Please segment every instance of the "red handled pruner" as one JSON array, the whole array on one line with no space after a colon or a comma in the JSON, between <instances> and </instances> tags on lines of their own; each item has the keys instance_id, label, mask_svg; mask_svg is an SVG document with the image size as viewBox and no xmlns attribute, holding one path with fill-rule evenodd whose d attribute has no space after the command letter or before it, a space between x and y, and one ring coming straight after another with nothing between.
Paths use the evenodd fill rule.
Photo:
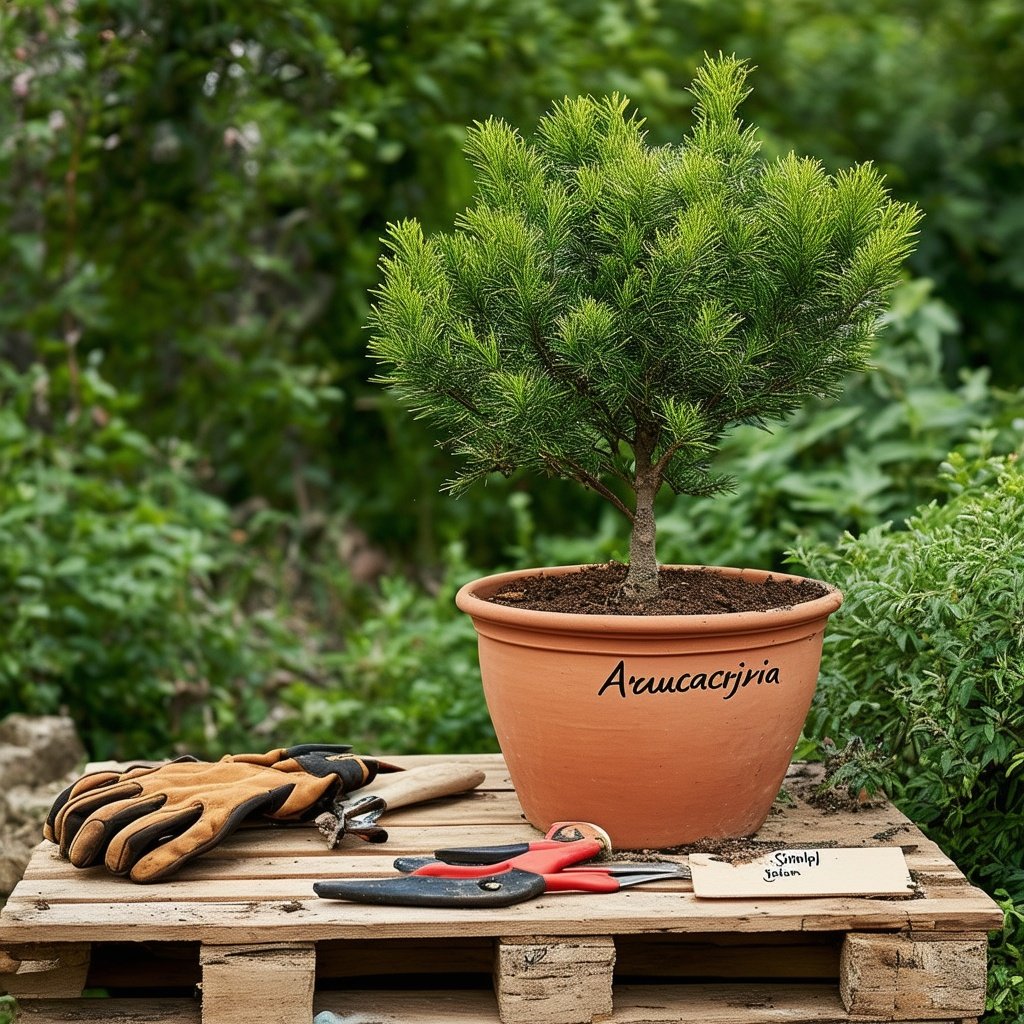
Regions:
<instances>
[{"instance_id":1,"label":"red handled pruner","mask_svg":"<svg viewBox=\"0 0 1024 1024\"><path fill-rule=\"evenodd\" d=\"M349 879L314 883L314 890L319 897L373 904L461 908L465 907L505 907L553 892L613 893L630 886L672 878L689 877L687 868L673 863L584 863L607 849L607 844L602 838L583 838L565 842L548 839L509 847L471 848L437 851L434 858L399 858L394 864L406 874L381 879Z\"/></svg>"}]
</instances>

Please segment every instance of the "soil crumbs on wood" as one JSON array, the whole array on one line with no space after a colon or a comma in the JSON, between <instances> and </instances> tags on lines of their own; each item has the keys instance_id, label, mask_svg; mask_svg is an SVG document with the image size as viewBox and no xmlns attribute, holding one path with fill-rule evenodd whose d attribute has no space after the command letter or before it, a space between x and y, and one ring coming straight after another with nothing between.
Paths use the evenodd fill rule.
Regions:
<instances>
[{"instance_id":1,"label":"soil crumbs on wood","mask_svg":"<svg viewBox=\"0 0 1024 1024\"><path fill-rule=\"evenodd\" d=\"M864 789L854 790L848 787L832 785L829 779L808 779L797 776L786 780L792 795L812 806L826 815L867 811L884 806L889 802L886 795L880 791L870 795Z\"/></svg>"},{"instance_id":2,"label":"soil crumbs on wood","mask_svg":"<svg viewBox=\"0 0 1024 1024\"><path fill-rule=\"evenodd\" d=\"M698 853L712 854L713 859L738 864L748 863L781 848L779 840L760 840L754 837L741 837L732 839L714 838L699 839L693 842L660 849L631 850L627 853L621 852L616 857L644 863L671 862L673 858ZM834 839L805 844L789 842L785 844L785 849L819 849L839 846Z\"/></svg>"},{"instance_id":3,"label":"soil crumbs on wood","mask_svg":"<svg viewBox=\"0 0 1024 1024\"><path fill-rule=\"evenodd\" d=\"M796 581L769 576L762 581L742 576L722 575L713 568L660 569L660 594L653 601L643 602L628 598L621 592L628 568L620 563L608 563L565 574L528 577L507 586L490 598L491 603L534 610L582 614L655 615L700 615L769 610L791 607L824 596L828 590L813 580Z\"/></svg>"}]
</instances>

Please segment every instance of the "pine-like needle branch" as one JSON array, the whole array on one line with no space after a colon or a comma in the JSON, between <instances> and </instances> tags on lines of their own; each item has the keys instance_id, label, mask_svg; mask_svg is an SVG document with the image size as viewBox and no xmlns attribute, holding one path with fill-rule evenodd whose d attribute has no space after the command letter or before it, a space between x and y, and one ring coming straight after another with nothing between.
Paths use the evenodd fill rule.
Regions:
<instances>
[{"instance_id":1,"label":"pine-like needle branch","mask_svg":"<svg viewBox=\"0 0 1024 1024\"><path fill-rule=\"evenodd\" d=\"M531 142L499 119L475 124L465 148L476 171L476 203L457 218L453 231L427 238L415 219L390 225L372 314L370 351L386 368L378 379L436 427L444 443L463 458L463 468L449 486L455 493L496 471L507 474L520 467L575 480L609 500L633 524L629 589L643 596L657 591L653 500L664 483L680 494L708 495L728 485L710 469L724 433L738 423L766 425L784 418L811 397L835 396L848 372L863 369L885 299L913 245L918 209L890 199L879 173L868 163L830 176L816 160L791 155L771 162L760 159L754 130L735 116L747 93L748 64L722 55L704 62L693 83L695 124L679 146L649 147L641 121L622 97L564 99L542 119Z\"/></svg>"}]
</instances>

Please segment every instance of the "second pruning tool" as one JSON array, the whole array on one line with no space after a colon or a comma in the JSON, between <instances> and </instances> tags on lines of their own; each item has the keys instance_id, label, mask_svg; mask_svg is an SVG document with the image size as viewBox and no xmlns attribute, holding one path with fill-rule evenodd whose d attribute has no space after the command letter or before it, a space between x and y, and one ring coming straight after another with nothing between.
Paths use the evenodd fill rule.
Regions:
<instances>
[{"instance_id":1,"label":"second pruning tool","mask_svg":"<svg viewBox=\"0 0 1024 1024\"><path fill-rule=\"evenodd\" d=\"M314 890L319 897L371 904L460 908L509 906L552 892L612 893L633 885L688 876L688 869L675 863L614 863L582 864L607 849L601 838L582 838L574 841L553 843L548 840L514 846L515 854L502 860L479 863L466 862L478 851L443 851L449 858L461 860L460 864L438 859L399 858L395 864L409 873L386 878L333 880L314 883Z\"/></svg>"}]
</instances>

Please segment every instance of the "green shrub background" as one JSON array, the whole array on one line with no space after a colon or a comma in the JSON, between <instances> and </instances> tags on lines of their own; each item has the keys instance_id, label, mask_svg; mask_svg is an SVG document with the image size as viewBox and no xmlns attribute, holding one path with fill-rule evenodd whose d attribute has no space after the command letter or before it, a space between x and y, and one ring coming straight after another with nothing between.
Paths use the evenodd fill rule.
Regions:
<instances>
[{"instance_id":1,"label":"green shrub background","mask_svg":"<svg viewBox=\"0 0 1024 1024\"><path fill-rule=\"evenodd\" d=\"M1024 436L1024 160L1021 152L1024 7L1001 0L814 0L657 3L653 0L426 0L416 5L358 0L163 5L109 0L60 5L33 0L0 10L0 713L71 711L93 756L153 757L331 738L394 751L495 749L478 684L472 628L452 607L453 590L472 575L505 567L625 557L626 539L612 513L565 483L501 479L456 502L437 493L452 470L428 433L370 384L363 326L386 222L408 215L444 227L467 202L473 181L460 150L466 125L493 114L527 126L562 94L625 92L648 117L652 142L676 140L690 124L686 86L705 51L733 52L758 66L744 115L759 126L768 156L795 149L833 166L874 159L895 194L926 212L910 276L897 291L871 375L851 378L840 402L799 412L779 433L737 430L723 452L738 488L723 498L661 502L660 553L665 560L782 567L786 551L844 587L847 605L834 620L804 753L857 736L866 744L848 782L877 780L1006 907L1008 931L993 942L989 1022L1024 1020L1022 809L1020 472L1012 458Z\"/></svg>"},{"instance_id":2,"label":"green shrub background","mask_svg":"<svg viewBox=\"0 0 1024 1024\"><path fill-rule=\"evenodd\" d=\"M944 462L939 475L949 500L936 500L920 508L901 530L883 524L829 546L819 543L793 554L801 570L834 581L847 595L845 611L827 635L820 684L806 732L823 738L868 740L859 773L855 757L846 766L854 792L864 782L882 782L897 804L975 881L997 896L1008 912L1006 933L993 949L989 1001L993 1019L1021 1019L1024 880L1024 645L1024 536L1019 527L1024 499L1024 473L1016 457L991 456L992 433L980 431L973 442Z\"/></svg>"}]
</instances>

